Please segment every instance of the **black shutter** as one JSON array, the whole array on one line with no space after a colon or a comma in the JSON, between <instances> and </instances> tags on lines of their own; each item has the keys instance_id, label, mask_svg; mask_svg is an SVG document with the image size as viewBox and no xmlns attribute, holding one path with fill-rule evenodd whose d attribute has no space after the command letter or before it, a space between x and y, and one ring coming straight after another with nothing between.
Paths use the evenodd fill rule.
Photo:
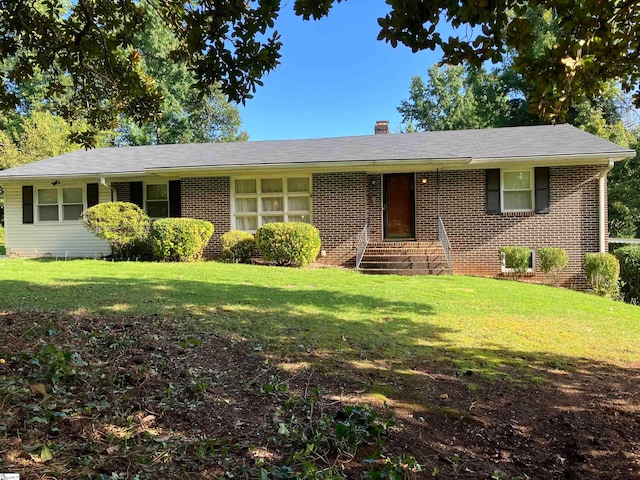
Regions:
<instances>
[{"instance_id":1,"label":"black shutter","mask_svg":"<svg viewBox=\"0 0 640 480\"><path fill-rule=\"evenodd\" d=\"M501 214L500 189L500 169L486 169L486 213L491 214Z\"/></svg>"},{"instance_id":2,"label":"black shutter","mask_svg":"<svg viewBox=\"0 0 640 480\"><path fill-rule=\"evenodd\" d=\"M547 214L550 213L550 176L549 167L535 167L535 213Z\"/></svg>"},{"instance_id":3,"label":"black shutter","mask_svg":"<svg viewBox=\"0 0 640 480\"><path fill-rule=\"evenodd\" d=\"M144 210L143 187L143 182L130 182L130 202L135 204Z\"/></svg>"},{"instance_id":4,"label":"black shutter","mask_svg":"<svg viewBox=\"0 0 640 480\"><path fill-rule=\"evenodd\" d=\"M88 183L86 187L87 189L87 209L99 203L99 183Z\"/></svg>"},{"instance_id":5,"label":"black shutter","mask_svg":"<svg viewBox=\"0 0 640 480\"><path fill-rule=\"evenodd\" d=\"M181 218L181 183L179 179L174 181L169 181L168 184L169 206L169 217L177 218Z\"/></svg>"},{"instance_id":6,"label":"black shutter","mask_svg":"<svg viewBox=\"0 0 640 480\"><path fill-rule=\"evenodd\" d=\"M34 191L33 186L22 186L22 197L23 219L23 224L34 224Z\"/></svg>"}]
</instances>

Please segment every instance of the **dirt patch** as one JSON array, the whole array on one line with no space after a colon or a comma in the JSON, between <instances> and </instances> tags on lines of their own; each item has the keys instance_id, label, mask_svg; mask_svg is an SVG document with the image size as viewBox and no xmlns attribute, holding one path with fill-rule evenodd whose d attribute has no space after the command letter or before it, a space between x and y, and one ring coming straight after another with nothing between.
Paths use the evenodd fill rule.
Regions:
<instances>
[{"instance_id":1,"label":"dirt patch","mask_svg":"<svg viewBox=\"0 0 640 480\"><path fill-rule=\"evenodd\" d=\"M330 478L394 478L437 478L536 479L563 478L640 479L640 369L582 364L570 371L554 370L543 372L548 382L536 385L478 379L473 372L455 372L446 365L421 364L399 374L376 364L356 370L347 364L321 368L313 352L302 352L294 359L275 359L250 340L213 334L202 328L156 317L107 317L36 312L0 312L0 472L21 474L21 479L128 478Z\"/></svg>"}]
</instances>

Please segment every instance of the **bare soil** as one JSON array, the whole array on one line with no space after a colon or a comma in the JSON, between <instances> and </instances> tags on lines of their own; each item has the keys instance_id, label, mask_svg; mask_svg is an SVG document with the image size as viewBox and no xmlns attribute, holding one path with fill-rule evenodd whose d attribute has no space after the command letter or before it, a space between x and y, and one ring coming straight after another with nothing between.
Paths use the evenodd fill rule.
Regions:
<instances>
[{"instance_id":1,"label":"bare soil","mask_svg":"<svg viewBox=\"0 0 640 480\"><path fill-rule=\"evenodd\" d=\"M274 358L250 340L218 335L157 317L109 317L32 312L0 312L0 473L19 473L22 479L131 478L322 478L323 469L332 467L345 478L602 479L640 479L640 369L637 365L617 366L577 362L568 370L548 370L540 374L547 380L538 384L481 379L475 372L454 372L448 365L422 363L402 373L330 363L330 358L319 362L317 352L301 352L293 358ZM299 458L306 447L294 438L297 431L311 431L328 418L327 433L338 423L349 424L349 405L369 405L378 416L363 423L364 440L346 455L331 433L325 445L319 436L306 460L317 466L316 476L302 477ZM392 414L396 422L384 422Z\"/></svg>"}]
</instances>

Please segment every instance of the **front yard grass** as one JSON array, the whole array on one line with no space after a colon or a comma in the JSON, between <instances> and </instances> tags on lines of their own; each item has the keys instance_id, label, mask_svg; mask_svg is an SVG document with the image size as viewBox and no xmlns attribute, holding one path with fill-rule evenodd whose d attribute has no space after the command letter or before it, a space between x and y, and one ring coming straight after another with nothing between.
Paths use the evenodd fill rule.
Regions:
<instances>
[{"instance_id":1,"label":"front yard grass","mask_svg":"<svg viewBox=\"0 0 640 480\"><path fill-rule=\"evenodd\" d=\"M392 478L505 478L629 478L640 462L637 440L637 413L640 408L640 308L587 294L514 282L454 276L428 277L369 276L338 269L294 269L210 263L176 264L8 259L0 263L0 409L6 421L0 428L0 471L21 473L21 478L141 478L334 478L339 479Z\"/></svg>"},{"instance_id":2,"label":"front yard grass","mask_svg":"<svg viewBox=\"0 0 640 480\"><path fill-rule=\"evenodd\" d=\"M170 316L186 329L203 329L245 337L271 356L295 358L313 351L313 360L327 368L344 367L345 362L360 370L383 364L391 370L409 370L420 362L446 363L461 371L471 370L488 377L504 375L538 377L542 367L568 368L593 360L621 366L640 363L640 308L582 293L514 282L456 276L421 277L369 276L338 269L296 269L212 263L177 264L89 261L46 261L10 260L0 265L0 310L27 309L96 313Z\"/></svg>"}]
</instances>

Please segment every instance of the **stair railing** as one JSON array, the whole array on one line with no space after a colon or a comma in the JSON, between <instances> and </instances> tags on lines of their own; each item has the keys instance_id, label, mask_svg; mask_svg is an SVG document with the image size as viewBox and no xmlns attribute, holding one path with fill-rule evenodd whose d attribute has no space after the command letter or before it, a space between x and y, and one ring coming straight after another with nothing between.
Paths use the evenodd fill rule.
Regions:
<instances>
[{"instance_id":1,"label":"stair railing","mask_svg":"<svg viewBox=\"0 0 640 480\"><path fill-rule=\"evenodd\" d=\"M445 258L447 265L448 273L452 274L450 247L449 239L445 228L444 224L440 215L438 215L438 238L442 245L444 250Z\"/></svg>"},{"instance_id":2,"label":"stair railing","mask_svg":"<svg viewBox=\"0 0 640 480\"><path fill-rule=\"evenodd\" d=\"M366 249L369 242L368 222L366 222L359 236L358 241L356 245L356 270L360 269L360 265Z\"/></svg>"}]
</instances>

